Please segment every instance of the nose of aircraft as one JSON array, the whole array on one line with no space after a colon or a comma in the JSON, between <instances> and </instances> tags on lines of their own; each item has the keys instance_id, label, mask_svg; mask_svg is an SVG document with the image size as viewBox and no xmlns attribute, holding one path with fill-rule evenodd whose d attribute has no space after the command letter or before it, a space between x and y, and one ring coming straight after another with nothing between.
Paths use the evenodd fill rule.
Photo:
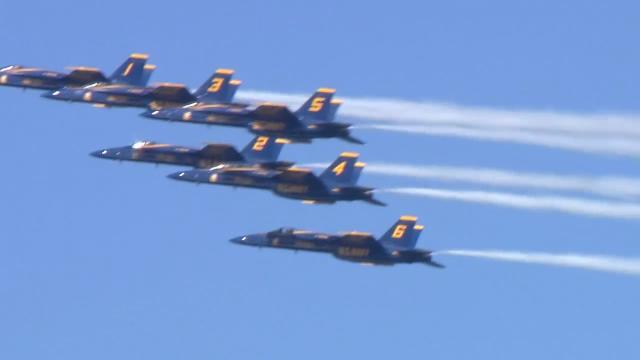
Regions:
<instances>
[{"instance_id":1,"label":"nose of aircraft","mask_svg":"<svg viewBox=\"0 0 640 360\"><path fill-rule=\"evenodd\" d=\"M262 246L266 245L266 237L262 234L255 234L251 235L246 235L233 238L229 240L231 242L235 244L243 245L256 246Z\"/></svg>"},{"instance_id":2,"label":"nose of aircraft","mask_svg":"<svg viewBox=\"0 0 640 360\"><path fill-rule=\"evenodd\" d=\"M141 114L141 116L153 119L164 119L168 117L169 117L170 113L166 110L157 110L149 109L147 110Z\"/></svg>"},{"instance_id":3,"label":"nose of aircraft","mask_svg":"<svg viewBox=\"0 0 640 360\"><path fill-rule=\"evenodd\" d=\"M42 94L41 93L41 97L52 99L58 98L60 94L60 92L59 90L55 90L55 91L46 92Z\"/></svg>"},{"instance_id":4,"label":"nose of aircraft","mask_svg":"<svg viewBox=\"0 0 640 360\"><path fill-rule=\"evenodd\" d=\"M155 118L155 115L160 111L158 110L150 110L150 109L140 114L140 115L144 117L151 118Z\"/></svg>"},{"instance_id":5,"label":"nose of aircraft","mask_svg":"<svg viewBox=\"0 0 640 360\"><path fill-rule=\"evenodd\" d=\"M107 149L103 149L105 150L101 150L95 151L90 153L90 157L91 156L99 158L104 158L109 153Z\"/></svg>"},{"instance_id":6,"label":"nose of aircraft","mask_svg":"<svg viewBox=\"0 0 640 360\"><path fill-rule=\"evenodd\" d=\"M206 174L202 174L198 171L183 171L174 173L168 175L168 177L172 179L184 181L201 182L206 182L207 177Z\"/></svg>"},{"instance_id":7,"label":"nose of aircraft","mask_svg":"<svg viewBox=\"0 0 640 360\"><path fill-rule=\"evenodd\" d=\"M244 244L246 239L249 237L245 236L239 236L241 237L236 237L229 240L231 242L235 244Z\"/></svg>"},{"instance_id":8,"label":"nose of aircraft","mask_svg":"<svg viewBox=\"0 0 640 360\"><path fill-rule=\"evenodd\" d=\"M121 148L116 148L104 149L93 152L89 154L94 157L100 158L111 159L115 159L126 160L131 158L131 150L125 147Z\"/></svg>"}]
</instances>

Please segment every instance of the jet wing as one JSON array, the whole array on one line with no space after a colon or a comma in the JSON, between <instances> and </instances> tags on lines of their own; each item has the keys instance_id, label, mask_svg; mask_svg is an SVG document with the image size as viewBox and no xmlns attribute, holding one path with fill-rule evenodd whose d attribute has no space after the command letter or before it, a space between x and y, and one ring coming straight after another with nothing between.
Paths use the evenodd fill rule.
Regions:
<instances>
[{"instance_id":1,"label":"jet wing","mask_svg":"<svg viewBox=\"0 0 640 360\"><path fill-rule=\"evenodd\" d=\"M275 176L275 180L279 183L294 184L303 184L308 185L310 189L316 189L320 190L328 191L325 185L311 170L307 169L294 168L290 168L284 170L279 174Z\"/></svg>"},{"instance_id":2,"label":"jet wing","mask_svg":"<svg viewBox=\"0 0 640 360\"><path fill-rule=\"evenodd\" d=\"M197 100L184 85L180 84L175 84L166 83L153 86L153 90L149 94L153 99L155 101L171 102L180 103L187 103L194 102Z\"/></svg>"},{"instance_id":3,"label":"jet wing","mask_svg":"<svg viewBox=\"0 0 640 360\"><path fill-rule=\"evenodd\" d=\"M65 77L70 84L75 85L86 85L90 84L95 83L107 82L108 80L104 74L99 70L95 68L81 67L74 67L68 69L72 71Z\"/></svg>"},{"instance_id":4,"label":"jet wing","mask_svg":"<svg viewBox=\"0 0 640 360\"><path fill-rule=\"evenodd\" d=\"M372 235L368 233L354 232L349 232L341 235L342 240L346 242L353 243L360 243L360 244L376 242L376 240Z\"/></svg>"},{"instance_id":5,"label":"jet wing","mask_svg":"<svg viewBox=\"0 0 640 360\"><path fill-rule=\"evenodd\" d=\"M212 168L210 171L210 179L220 176L224 176L227 180L227 182L242 186L263 187L268 187L277 172L270 170L257 167L245 166L227 166L229 165L216 168Z\"/></svg>"},{"instance_id":6,"label":"jet wing","mask_svg":"<svg viewBox=\"0 0 640 360\"><path fill-rule=\"evenodd\" d=\"M208 159L212 159L219 160L225 162L240 162L244 161L244 158L233 146L224 144L209 144L202 148L201 152L202 156Z\"/></svg>"},{"instance_id":7,"label":"jet wing","mask_svg":"<svg viewBox=\"0 0 640 360\"><path fill-rule=\"evenodd\" d=\"M281 123L285 125L286 128L294 128L303 126L303 125L295 114L290 111L286 106L273 104L262 104L252 111L252 116L256 122L277 123Z\"/></svg>"}]
</instances>

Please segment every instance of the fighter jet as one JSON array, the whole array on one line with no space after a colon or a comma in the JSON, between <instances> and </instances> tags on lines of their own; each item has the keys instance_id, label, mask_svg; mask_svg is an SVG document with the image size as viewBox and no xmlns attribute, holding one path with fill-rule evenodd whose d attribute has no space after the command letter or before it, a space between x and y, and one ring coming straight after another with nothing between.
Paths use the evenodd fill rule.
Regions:
<instances>
[{"instance_id":1,"label":"fighter jet","mask_svg":"<svg viewBox=\"0 0 640 360\"><path fill-rule=\"evenodd\" d=\"M231 80L232 70L218 69L205 83L202 87L193 94L183 84L162 83L151 86L135 86L128 84L117 84L95 83L79 88L62 88L42 95L50 99L90 103L100 107L137 107L157 109L168 107L180 106L191 103L195 103L201 99L206 99L211 102L220 103L230 102L241 82ZM127 70L132 72L135 70Z\"/></svg>"},{"instance_id":2,"label":"fighter jet","mask_svg":"<svg viewBox=\"0 0 640 360\"><path fill-rule=\"evenodd\" d=\"M334 122L335 113L342 102L332 100L335 89L319 88L297 111L293 112L286 106L266 103L255 106L248 106L244 104L213 104L205 102L192 103L181 107L166 107L162 109L151 109L141 115L149 118L168 121L178 121L186 123L243 127L257 135L271 136L288 139L294 142L308 143L315 139L324 138L339 138L352 143L363 144L362 141L351 136L350 129L351 124Z\"/></svg>"},{"instance_id":3,"label":"fighter jet","mask_svg":"<svg viewBox=\"0 0 640 360\"><path fill-rule=\"evenodd\" d=\"M265 233L254 234L237 237L230 240L232 243L251 246L329 253L339 259L363 264L382 265L387 265L421 263L439 268L444 268L444 266L432 260L432 252L415 248L418 239L424 227L416 224L417 218L413 216L402 216L381 238L376 240L370 233L350 232L342 234L327 234L294 229L283 228Z\"/></svg>"},{"instance_id":4,"label":"fighter jet","mask_svg":"<svg viewBox=\"0 0 640 360\"><path fill-rule=\"evenodd\" d=\"M197 168L210 168L219 164L253 165L274 169L291 167L294 163L278 161L278 157L284 145L288 140L269 137L259 136L253 139L240 153L233 146L225 144L209 144L200 149L191 148L167 144L161 144L149 141L141 141L129 146L103 149L91 153L90 155L100 158L123 161L131 161L186 166Z\"/></svg>"},{"instance_id":5,"label":"fighter jet","mask_svg":"<svg viewBox=\"0 0 640 360\"><path fill-rule=\"evenodd\" d=\"M198 183L203 183L270 190L279 196L292 199L297 199L309 204L332 204L338 201L354 201L359 200L382 206L386 205L373 197L374 189L356 185L365 164L358 161L359 153L345 152L340 155L335 162L319 176L315 175L310 169L293 167L277 169L271 169L255 166L220 165L206 170L200 169L177 172L169 175L173 179Z\"/></svg>"},{"instance_id":6,"label":"fighter jet","mask_svg":"<svg viewBox=\"0 0 640 360\"><path fill-rule=\"evenodd\" d=\"M155 68L153 65L146 65L141 62L141 54L132 54L108 79L101 71L95 68L87 67L69 67L70 73L65 73L18 65L12 65L0 69L0 85L43 90L55 90L66 87L80 87L95 83L114 84L122 83L131 85L144 86Z\"/></svg>"}]
</instances>

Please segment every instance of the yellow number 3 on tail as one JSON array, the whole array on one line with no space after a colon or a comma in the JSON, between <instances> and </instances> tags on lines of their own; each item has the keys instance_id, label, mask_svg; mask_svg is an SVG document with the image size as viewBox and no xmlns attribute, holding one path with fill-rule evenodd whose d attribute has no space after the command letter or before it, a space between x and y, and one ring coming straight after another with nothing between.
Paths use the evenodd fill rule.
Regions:
<instances>
[{"instance_id":1,"label":"yellow number 3 on tail","mask_svg":"<svg viewBox=\"0 0 640 360\"><path fill-rule=\"evenodd\" d=\"M210 92L215 92L219 91L224 81L224 78L214 78L212 81L212 85L209 87L207 91Z\"/></svg>"}]
</instances>

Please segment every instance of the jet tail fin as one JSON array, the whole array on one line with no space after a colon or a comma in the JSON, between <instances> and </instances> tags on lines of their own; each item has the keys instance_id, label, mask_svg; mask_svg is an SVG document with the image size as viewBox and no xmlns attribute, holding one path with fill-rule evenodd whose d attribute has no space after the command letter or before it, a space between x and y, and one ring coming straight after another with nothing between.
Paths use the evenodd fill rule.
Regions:
<instances>
[{"instance_id":1,"label":"jet tail fin","mask_svg":"<svg viewBox=\"0 0 640 360\"><path fill-rule=\"evenodd\" d=\"M142 77L140 82L141 86L147 86L151 77L153 73L157 67L156 65L149 64L145 64L143 68L143 72Z\"/></svg>"},{"instance_id":2,"label":"jet tail fin","mask_svg":"<svg viewBox=\"0 0 640 360\"><path fill-rule=\"evenodd\" d=\"M283 146L289 142L288 140L273 137L263 136L256 136L241 152L245 159L251 162L262 163L272 163L277 161Z\"/></svg>"},{"instance_id":3,"label":"jet tail fin","mask_svg":"<svg viewBox=\"0 0 640 360\"><path fill-rule=\"evenodd\" d=\"M143 80L145 80L144 68L148 59L148 55L144 54L131 54L127 60L119 67L115 71L110 77L109 80L114 83L121 83L136 86L144 86Z\"/></svg>"},{"instance_id":4,"label":"jet tail fin","mask_svg":"<svg viewBox=\"0 0 640 360\"><path fill-rule=\"evenodd\" d=\"M331 103L333 96L335 93L335 89L323 88L319 88L295 113L302 122L306 124L317 122L331 122L338 108L333 108Z\"/></svg>"},{"instance_id":5,"label":"jet tail fin","mask_svg":"<svg viewBox=\"0 0 640 360\"><path fill-rule=\"evenodd\" d=\"M226 103L232 103L236 93L242 83L242 81L240 80L234 79L229 82L229 90L226 97L223 102Z\"/></svg>"},{"instance_id":6,"label":"jet tail fin","mask_svg":"<svg viewBox=\"0 0 640 360\"><path fill-rule=\"evenodd\" d=\"M416 225L417 217L413 216L402 216L379 240L382 245L388 248L405 250L414 249L418 239L423 229L423 225Z\"/></svg>"},{"instance_id":7,"label":"jet tail fin","mask_svg":"<svg viewBox=\"0 0 640 360\"><path fill-rule=\"evenodd\" d=\"M329 113L327 117L327 121L334 121L337 113L340 107L343 103L343 101L339 99L332 99L330 103L330 109Z\"/></svg>"},{"instance_id":8,"label":"jet tail fin","mask_svg":"<svg viewBox=\"0 0 640 360\"><path fill-rule=\"evenodd\" d=\"M234 73L234 70L228 69L218 69L206 82L201 85L194 95L202 102L217 103L229 103L240 83L232 84L232 77Z\"/></svg>"},{"instance_id":9,"label":"jet tail fin","mask_svg":"<svg viewBox=\"0 0 640 360\"><path fill-rule=\"evenodd\" d=\"M359 153L350 152L343 152L319 177L324 183L332 186L336 185L345 187L348 186L353 186L357 183L361 170L356 170L356 165L360 163L363 167L364 164L358 162Z\"/></svg>"}]
</instances>

